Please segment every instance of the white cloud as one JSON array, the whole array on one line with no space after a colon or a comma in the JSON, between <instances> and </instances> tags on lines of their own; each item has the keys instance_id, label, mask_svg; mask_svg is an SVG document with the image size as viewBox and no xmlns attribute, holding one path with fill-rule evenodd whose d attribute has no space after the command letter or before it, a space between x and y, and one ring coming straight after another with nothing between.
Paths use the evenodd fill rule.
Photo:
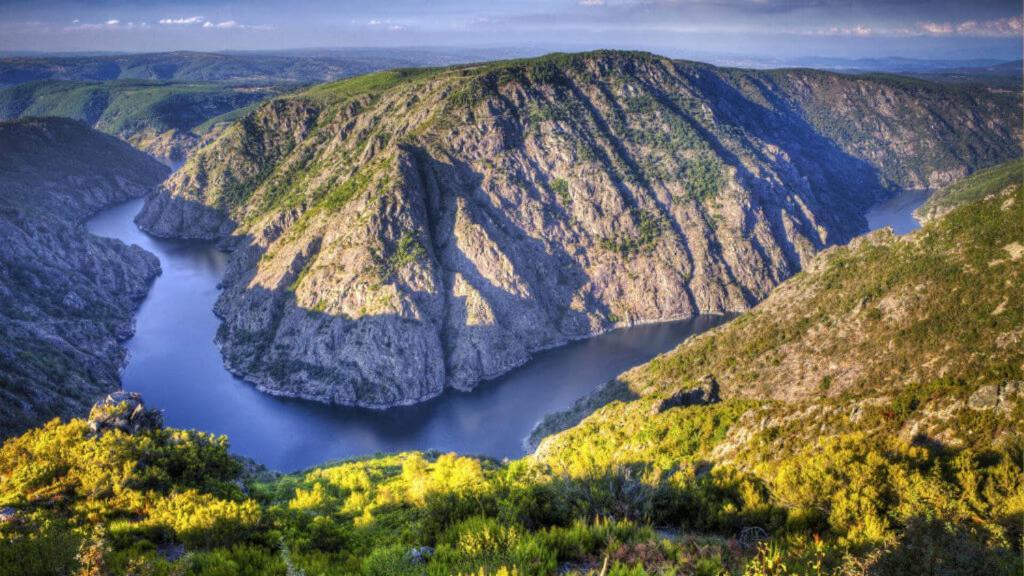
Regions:
<instances>
[{"instance_id":1,"label":"white cloud","mask_svg":"<svg viewBox=\"0 0 1024 576\"><path fill-rule=\"evenodd\" d=\"M974 20L970 20L960 23L957 27L957 33L962 35L979 36L1005 36L1009 37L1018 36L1022 33L1022 16L1014 16L1001 19L979 22Z\"/></svg>"},{"instance_id":2,"label":"white cloud","mask_svg":"<svg viewBox=\"0 0 1024 576\"><path fill-rule=\"evenodd\" d=\"M873 35L877 31L870 27L862 25L857 25L850 27L832 27L811 31L808 35L819 36L851 36L864 37Z\"/></svg>"},{"instance_id":3,"label":"white cloud","mask_svg":"<svg viewBox=\"0 0 1024 576\"><path fill-rule=\"evenodd\" d=\"M606 0L578 0L578 4L582 6L594 7L601 6L606 6Z\"/></svg>"},{"instance_id":4,"label":"white cloud","mask_svg":"<svg viewBox=\"0 0 1024 576\"><path fill-rule=\"evenodd\" d=\"M390 31L397 31L406 30L407 26L395 22L389 19L378 19L374 18L366 22L366 26L377 28L384 28Z\"/></svg>"},{"instance_id":5,"label":"white cloud","mask_svg":"<svg viewBox=\"0 0 1024 576\"><path fill-rule=\"evenodd\" d=\"M159 20L159 24L170 25L190 25L202 23L205 19L200 16L191 16L193 17L175 18L168 18Z\"/></svg>"},{"instance_id":6,"label":"white cloud","mask_svg":"<svg viewBox=\"0 0 1024 576\"><path fill-rule=\"evenodd\" d=\"M203 28L208 29L223 29L228 30L232 29L245 30L270 30L274 28L269 25L257 25L243 24L233 20L227 20L219 22L205 21L203 24Z\"/></svg>"},{"instance_id":7,"label":"white cloud","mask_svg":"<svg viewBox=\"0 0 1024 576\"><path fill-rule=\"evenodd\" d=\"M934 22L921 22L917 24L921 30L926 33L936 35L946 35L954 33L954 28L952 24L948 22L944 23Z\"/></svg>"},{"instance_id":8,"label":"white cloud","mask_svg":"<svg viewBox=\"0 0 1024 576\"><path fill-rule=\"evenodd\" d=\"M106 25L109 26L116 26L121 23L120 22L119 20L115 19L111 19L107 21L106 20Z\"/></svg>"}]
</instances>

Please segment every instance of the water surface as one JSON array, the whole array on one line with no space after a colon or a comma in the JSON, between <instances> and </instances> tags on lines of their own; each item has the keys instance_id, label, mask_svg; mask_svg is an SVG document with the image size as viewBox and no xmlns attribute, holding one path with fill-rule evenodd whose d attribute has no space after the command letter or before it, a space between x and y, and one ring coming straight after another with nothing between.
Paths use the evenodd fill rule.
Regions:
<instances>
[{"instance_id":1,"label":"water surface","mask_svg":"<svg viewBox=\"0 0 1024 576\"><path fill-rule=\"evenodd\" d=\"M87 222L89 232L139 245L159 257L163 270L136 316L136 335L128 342L129 360L121 379L126 390L141 392L148 406L163 409L166 425L229 435L233 451L276 469L290 471L341 458L383 452L433 449L499 457L516 457L523 454L522 440L545 414L568 407L573 401L625 370L670 349L688 337L722 322L722 317L700 317L693 320L623 329L538 354L528 364L469 393L450 391L433 400L421 404L382 411L333 406L266 395L228 373L213 341L219 322L212 311L227 258L210 243L158 239L141 232L132 221L143 204L139 199L107 209Z\"/></svg>"},{"instance_id":2,"label":"water surface","mask_svg":"<svg viewBox=\"0 0 1024 576\"><path fill-rule=\"evenodd\" d=\"M878 204L870 209L866 215L868 222L869 230L873 231L887 226L891 227L896 235L903 235L920 228L921 224L913 217L913 212L927 200L932 192L928 190L905 190L891 198Z\"/></svg>"}]
</instances>

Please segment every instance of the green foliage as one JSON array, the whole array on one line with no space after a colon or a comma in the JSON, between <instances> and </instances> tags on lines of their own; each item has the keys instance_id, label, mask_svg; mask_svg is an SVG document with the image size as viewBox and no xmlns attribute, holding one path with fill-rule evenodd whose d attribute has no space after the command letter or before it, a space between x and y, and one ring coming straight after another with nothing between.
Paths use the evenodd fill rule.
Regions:
<instances>
[{"instance_id":1,"label":"green foliage","mask_svg":"<svg viewBox=\"0 0 1024 576\"><path fill-rule=\"evenodd\" d=\"M602 249L627 257L631 255L652 250L654 245L665 229L665 222L663 217L658 214L646 210L634 209L629 212L633 221L635 232L602 238L600 244Z\"/></svg>"},{"instance_id":2,"label":"green foliage","mask_svg":"<svg viewBox=\"0 0 1024 576\"><path fill-rule=\"evenodd\" d=\"M106 82L76 82L51 80L24 84L0 90L0 119L12 119L30 116L56 116L80 120L105 132L120 135L133 134L146 129L161 132L172 130L188 132L214 118L248 106L273 94L274 89L238 88L219 84L162 82L137 80L125 80Z\"/></svg>"},{"instance_id":3,"label":"green foliage","mask_svg":"<svg viewBox=\"0 0 1024 576\"><path fill-rule=\"evenodd\" d=\"M572 203L572 198L569 192L568 182L564 179L560 178L556 178L551 181L550 186L551 189L556 195L563 206L567 206Z\"/></svg>"},{"instance_id":4,"label":"green foliage","mask_svg":"<svg viewBox=\"0 0 1024 576\"><path fill-rule=\"evenodd\" d=\"M956 183L933 193L925 203L916 212L920 214L929 215L941 212L979 200L991 194L996 194L1011 186L1021 186L1024 182L1024 159L1018 159L979 171L971 176Z\"/></svg>"}]
</instances>

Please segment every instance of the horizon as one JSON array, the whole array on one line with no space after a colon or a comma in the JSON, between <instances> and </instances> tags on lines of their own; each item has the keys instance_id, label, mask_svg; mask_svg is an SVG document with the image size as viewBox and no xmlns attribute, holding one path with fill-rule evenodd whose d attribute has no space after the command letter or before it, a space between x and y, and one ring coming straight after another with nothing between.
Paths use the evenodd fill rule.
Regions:
<instances>
[{"instance_id":1,"label":"horizon","mask_svg":"<svg viewBox=\"0 0 1024 576\"><path fill-rule=\"evenodd\" d=\"M396 0L383 7L364 0L351 0L336 6L324 0L298 0L284 10L276 0L260 0L246 5L230 0L193 0L186 2L50 1L0 0L0 53L20 55L123 53L200 52L263 52L371 49L417 49L584 51L603 48L641 50L673 57L792 59L808 58L950 60L1018 60L1023 50L1021 4L1004 0L984 0L968 4L950 1L902 0L579 0L496 2L481 6L462 0L444 0L427 4L410 0Z\"/></svg>"}]
</instances>

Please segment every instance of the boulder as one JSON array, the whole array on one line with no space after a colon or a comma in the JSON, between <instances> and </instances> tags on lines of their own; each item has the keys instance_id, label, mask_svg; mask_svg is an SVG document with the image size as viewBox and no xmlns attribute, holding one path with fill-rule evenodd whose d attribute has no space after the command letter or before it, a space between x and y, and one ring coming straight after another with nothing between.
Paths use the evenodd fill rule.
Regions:
<instances>
[{"instance_id":1,"label":"boulder","mask_svg":"<svg viewBox=\"0 0 1024 576\"><path fill-rule=\"evenodd\" d=\"M697 383L696 387L679 391L656 404L655 409L655 413L661 413L672 408L686 406L715 404L720 401L719 392L719 385L713 376L709 374L701 378Z\"/></svg>"},{"instance_id":2,"label":"boulder","mask_svg":"<svg viewBox=\"0 0 1024 576\"><path fill-rule=\"evenodd\" d=\"M134 434L163 427L162 414L157 410L151 410L146 408L139 393L120 391L109 394L104 400L95 404L91 410L88 419L89 427L94 435L99 435L110 430L118 430L130 434Z\"/></svg>"}]
</instances>

